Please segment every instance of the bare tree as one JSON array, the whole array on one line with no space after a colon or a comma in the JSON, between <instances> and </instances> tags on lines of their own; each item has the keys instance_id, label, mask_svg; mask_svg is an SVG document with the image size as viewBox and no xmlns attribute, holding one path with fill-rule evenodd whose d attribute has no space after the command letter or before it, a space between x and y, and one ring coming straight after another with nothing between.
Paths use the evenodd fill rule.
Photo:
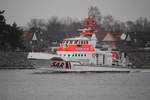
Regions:
<instances>
[{"instance_id":1,"label":"bare tree","mask_svg":"<svg viewBox=\"0 0 150 100\"><path fill-rule=\"evenodd\" d=\"M99 11L98 7L94 6L96 7L92 6L89 8L88 14L93 18L96 19L97 24L100 25L101 25L102 16L100 11Z\"/></svg>"},{"instance_id":2,"label":"bare tree","mask_svg":"<svg viewBox=\"0 0 150 100\"><path fill-rule=\"evenodd\" d=\"M115 20L113 25L112 26L112 31L115 32L125 32L126 31L126 27L124 23L118 20Z\"/></svg>"},{"instance_id":3,"label":"bare tree","mask_svg":"<svg viewBox=\"0 0 150 100\"><path fill-rule=\"evenodd\" d=\"M105 30L106 31L112 31L113 30L114 20L113 16L111 15L106 15L108 16L104 16L103 19L102 26Z\"/></svg>"},{"instance_id":4,"label":"bare tree","mask_svg":"<svg viewBox=\"0 0 150 100\"><path fill-rule=\"evenodd\" d=\"M64 27L62 23L60 22L58 18L54 16L55 17L53 17L49 20L47 25L46 26L48 32L48 36L51 42L52 41L61 41L64 36L63 31L62 31Z\"/></svg>"},{"instance_id":5,"label":"bare tree","mask_svg":"<svg viewBox=\"0 0 150 100\"><path fill-rule=\"evenodd\" d=\"M35 19L31 19L31 20L28 24L28 26L29 30L34 28L35 29L40 29L38 28L43 29L45 29L46 23L44 19L39 19L33 18Z\"/></svg>"}]
</instances>

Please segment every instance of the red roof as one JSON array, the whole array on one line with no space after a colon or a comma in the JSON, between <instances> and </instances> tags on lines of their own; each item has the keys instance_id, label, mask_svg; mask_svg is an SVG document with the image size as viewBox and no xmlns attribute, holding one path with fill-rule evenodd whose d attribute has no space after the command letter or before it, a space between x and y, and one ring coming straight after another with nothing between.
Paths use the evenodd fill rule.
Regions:
<instances>
[{"instance_id":1,"label":"red roof","mask_svg":"<svg viewBox=\"0 0 150 100\"><path fill-rule=\"evenodd\" d=\"M24 32L23 35L23 40L32 40L34 33L30 32Z\"/></svg>"},{"instance_id":2,"label":"red roof","mask_svg":"<svg viewBox=\"0 0 150 100\"><path fill-rule=\"evenodd\" d=\"M113 32L98 32L97 35L98 40L102 41L106 36L107 34L111 34L111 35L115 40L116 41L122 41L120 37L122 34L121 33Z\"/></svg>"},{"instance_id":3,"label":"red roof","mask_svg":"<svg viewBox=\"0 0 150 100\"><path fill-rule=\"evenodd\" d=\"M112 34L116 41L122 41L121 38L122 33L113 32Z\"/></svg>"},{"instance_id":4,"label":"red roof","mask_svg":"<svg viewBox=\"0 0 150 100\"><path fill-rule=\"evenodd\" d=\"M99 32L96 34L99 41L102 41L107 34L107 32Z\"/></svg>"}]
</instances>

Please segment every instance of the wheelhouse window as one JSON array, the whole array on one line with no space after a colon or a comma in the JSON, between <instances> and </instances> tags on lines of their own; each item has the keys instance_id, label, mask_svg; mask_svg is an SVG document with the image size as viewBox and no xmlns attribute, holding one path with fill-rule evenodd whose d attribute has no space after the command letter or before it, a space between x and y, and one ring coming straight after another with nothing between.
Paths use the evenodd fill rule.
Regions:
<instances>
[{"instance_id":1,"label":"wheelhouse window","mask_svg":"<svg viewBox=\"0 0 150 100\"><path fill-rule=\"evenodd\" d=\"M81 45L81 41L78 41L78 45Z\"/></svg>"},{"instance_id":2,"label":"wheelhouse window","mask_svg":"<svg viewBox=\"0 0 150 100\"><path fill-rule=\"evenodd\" d=\"M66 41L66 44L69 44L70 42L71 41Z\"/></svg>"},{"instance_id":3,"label":"wheelhouse window","mask_svg":"<svg viewBox=\"0 0 150 100\"><path fill-rule=\"evenodd\" d=\"M89 45L88 41L85 41L87 45L88 43Z\"/></svg>"},{"instance_id":4,"label":"wheelhouse window","mask_svg":"<svg viewBox=\"0 0 150 100\"><path fill-rule=\"evenodd\" d=\"M69 44L73 44L73 41L69 41Z\"/></svg>"},{"instance_id":5,"label":"wheelhouse window","mask_svg":"<svg viewBox=\"0 0 150 100\"><path fill-rule=\"evenodd\" d=\"M81 44L84 44L84 41L81 41Z\"/></svg>"},{"instance_id":6,"label":"wheelhouse window","mask_svg":"<svg viewBox=\"0 0 150 100\"><path fill-rule=\"evenodd\" d=\"M78 44L78 40L77 39L74 43L74 44Z\"/></svg>"}]
</instances>

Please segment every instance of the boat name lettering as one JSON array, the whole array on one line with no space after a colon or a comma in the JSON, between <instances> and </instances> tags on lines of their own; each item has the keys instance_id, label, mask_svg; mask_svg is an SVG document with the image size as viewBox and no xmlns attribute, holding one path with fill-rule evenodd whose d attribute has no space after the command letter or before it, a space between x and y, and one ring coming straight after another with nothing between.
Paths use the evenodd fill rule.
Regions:
<instances>
[{"instance_id":1,"label":"boat name lettering","mask_svg":"<svg viewBox=\"0 0 150 100\"><path fill-rule=\"evenodd\" d=\"M60 61L55 61L53 62L52 62L50 66L54 68L69 69L71 69L71 63L67 61L62 61L64 62Z\"/></svg>"},{"instance_id":2,"label":"boat name lettering","mask_svg":"<svg viewBox=\"0 0 150 100\"><path fill-rule=\"evenodd\" d=\"M63 68L65 64L63 63L65 62L53 62L51 66L52 67Z\"/></svg>"}]
</instances>

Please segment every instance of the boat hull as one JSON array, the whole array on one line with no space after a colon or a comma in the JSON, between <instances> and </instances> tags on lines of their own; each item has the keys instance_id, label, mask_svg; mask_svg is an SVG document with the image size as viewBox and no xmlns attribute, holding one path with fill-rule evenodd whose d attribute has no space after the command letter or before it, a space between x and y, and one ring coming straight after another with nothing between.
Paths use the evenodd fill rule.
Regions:
<instances>
[{"instance_id":1,"label":"boat hull","mask_svg":"<svg viewBox=\"0 0 150 100\"><path fill-rule=\"evenodd\" d=\"M89 72L100 73L112 72L110 73L117 73L121 72L126 73L130 72L130 70L126 68L120 68L104 67L88 66L73 66L72 63L70 68L62 67L64 68L60 67L57 66L57 67L52 66L52 63L55 61L52 61L44 59L36 59L32 60L34 59L30 60L32 64L33 64L35 68L41 71L48 72L57 72L68 73L72 72L70 73L74 72L81 73ZM62 63L62 62L63 61L59 62Z\"/></svg>"}]
</instances>

